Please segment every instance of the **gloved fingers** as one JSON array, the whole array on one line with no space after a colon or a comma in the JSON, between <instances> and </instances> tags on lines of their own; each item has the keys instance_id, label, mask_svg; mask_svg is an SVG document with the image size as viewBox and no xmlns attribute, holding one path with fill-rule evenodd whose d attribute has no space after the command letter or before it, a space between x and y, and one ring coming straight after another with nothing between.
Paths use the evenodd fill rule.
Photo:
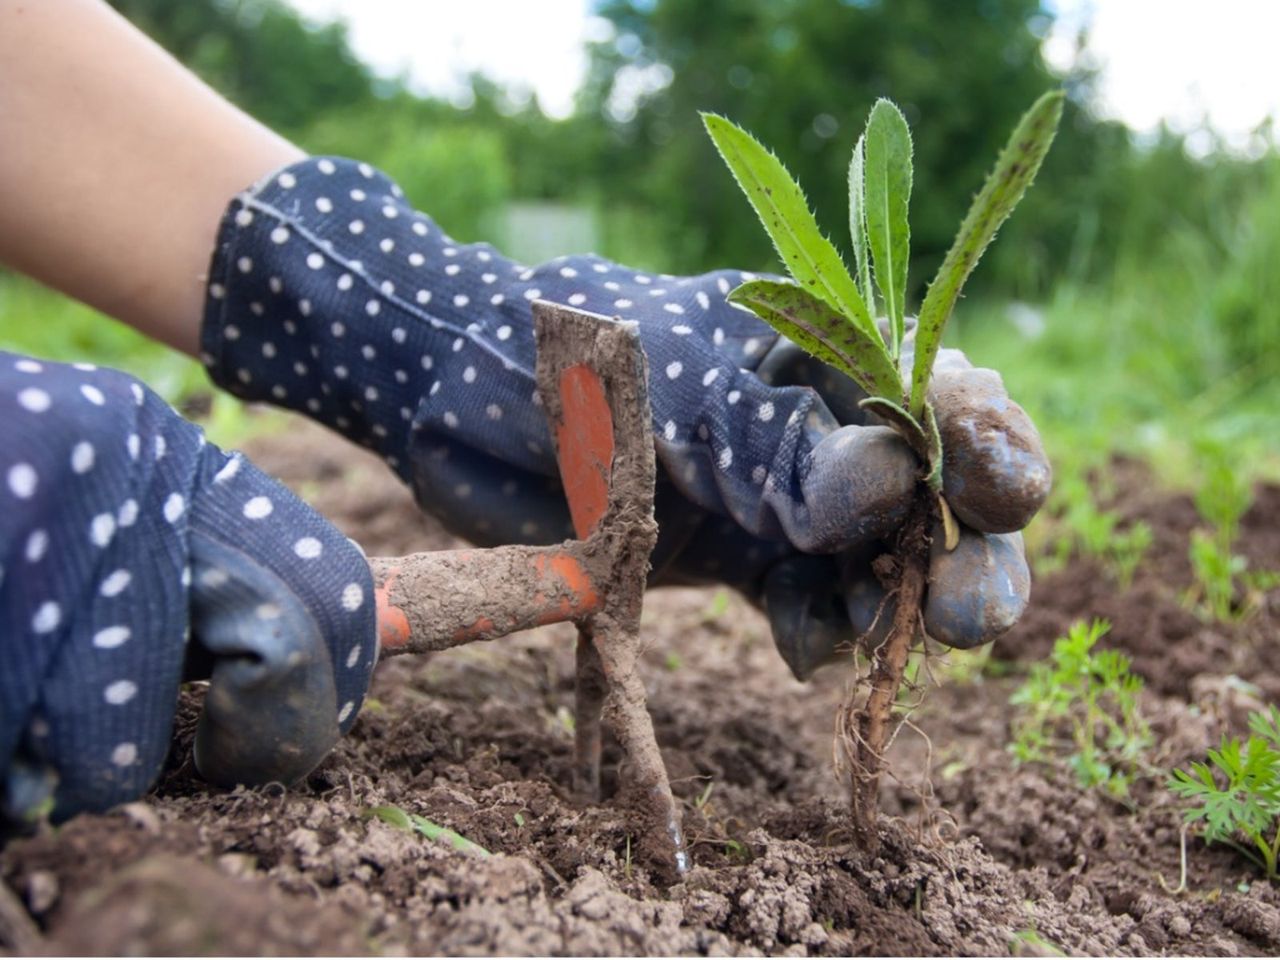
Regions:
<instances>
[{"instance_id":1,"label":"gloved fingers","mask_svg":"<svg viewBox=\"0 0 1280 960\"><path fill-rule=\"evenodd\" d=\"M764 580L762 592L765 610L778 651L797 679L806 680L820 667L836 661L850 652L857 635L840 600L840 571L836 557L794 555L773 565Z\"/></svg>"},{"instance_id":2,"label":"gloved fingers","mask_svg":"<svg viewBox=\"0 0 1280 960\"><path fill-rule=\"evenodd\" d=\"M358 548L289 491L238 456L219 456L205 470L191 507L191 618L193 651L211 664L211 682L197 730L194 756L197 768L208 781L225 786L295 781L310 772L354 721L376 660L373 584L369 568Z\"/></svg>"},{"instance_id":3,"label":"gloved fingers","mask_svg":"<svg viewBox=\"0 0 1280 960\"><path fill-rule=\"evenodd\" d=\"M886 427L845 426L823 437L813 448L810 464L802 485L806 518L805 539L792 538L802 550L825 553L841 552L886 536L901 524L918 483L920 469L915 455L894 431Z\"/></svg>"},{"instance_id":4,"label":"gloved fingers","mask_svg":"<svg viewBox=\"0 0 1280 960\"><path fill-rule=\"evenodd\" d=\"M931 553L929 579L925 610L925 624L929 635L940 643L962 649L970 649L995 640L1010 629L1022 615L1030 599L1030 577L1021 533L983 534L962 526L959 544L952 552L945 549L940 531L935 531Z\"/></svg>"},{"instance_id":5,"label":"gloved fingers","mask_svg":"<svg viewBox=\"0 0 1280 960\"><path fill-rule=\"evenodd\" d=\"M1036 429L1023 409L1009 398L998 372L981 368L949 368L935 372L930 390L944 449L944 493L953 512L964 524L987 533L1009 533L1024 528L1043 504L1051 486L1052 470Z\"/></svg>"},{"instance_id":6,"label":"gloved fingers","mask_svg":"<svg viewBox=\"0 0 1280 960\"><path fill-rule=\"evenodd\" d=\"M253 558L222 543L194 536L192 611L200 646L213 656L211 681L198 724L193 756L199 773L209 782L226 787L294 781L310 771L339 737L334 667L317 626L294 593L277 577L260 567Z\"/></svg>"},{"instance_id":7,"label":"gloved fingers","mask_svg":"<svg viewBox=\"0 0 1280 960\"><path fill-rule=\"evenodd\" d=\"M1036 429L1021 407L1010 399L997 372L973 367L961 351L943 348L937 355L930 392L944 447L944 492L957 517L974 528L988 533L1006 533L1023 528L1043 504L1051 484L1051 468ZM850 378L805 353L792 342L780 337L761 362L757 372L770 385L805 385L813 388L841 424L878 424L882 421L857 407L866 395ZM914 325L903 347L911 348ZM904 355L904 369L909 369L911 354Z\"/></svg>"},{"instance_id":8,"label":"gloved fingers","mask_svg":"<svg viewBox=\"0 0 1280 960\"><path fill-rule=\"evenodd\" d=\"M34 806L58 821L85 810L101 810L140 795L151 783L167 755L183 662L186 622L186 504L204 437L131 376L86 364L66 365L0 353L0 675L0 785L8 815L20 816Z\"/></svg>"},{"instance_id":9,"label":"gloved fingers","mask_svg":"<svg viewBox=\"0 0 1280 960\"><path fill-rule=\"evenodd\" d=\"M887 638L897 607L871 569L879 548L873 545L834 556L812 556L796 554L773 560L763 577L760 592L778 651L797 679L807 680L817 669L845 658L855 645L875 647ZM934 532L924 613L925 630L932 639L952 647L967 649L995 640L1017 622L1029 600L1030 579L1020 533L987 535L963 527L958 547L946 552L940 529Z\"/></svg>"},{"instance_id":10,"label":"gloved fingers","mask_svg":"<svg viewBox=\"0 0 1280 960\"><path fill-rule=\"evenodd\" d=\"M1029 603L1030 579L1021 534L983 534L963 526L956 550L946 551L941 530L934 529L924 613L925 628L931 639L948 646L967 650L995 640L1015 624ZM867 635L872 646L885 640L897 608L893 597L889 597L871 569L869 554L841 557L841 584L847 613L856 635Z\"/></svg>"}]
</instances>

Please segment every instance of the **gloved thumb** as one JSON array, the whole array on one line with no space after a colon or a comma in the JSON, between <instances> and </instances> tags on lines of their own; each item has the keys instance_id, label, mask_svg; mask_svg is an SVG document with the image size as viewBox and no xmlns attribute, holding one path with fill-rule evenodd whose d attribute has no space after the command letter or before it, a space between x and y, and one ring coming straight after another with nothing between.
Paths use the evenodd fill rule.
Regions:
<instances>
[{"instance_id":1,"label":"gloved thumb","mask_svg":"<svg viewBox=\"0 0 1280 960\"><path fill-rule=\"evenodd\" d=\"M195 763L203 778L222 786L293 782L310 772L354 721L376 657L371 573L358 548L292 493L237 456L220 469L192 503L191 669L212 679L195 736Z\"/></svg>"}]
</instances>

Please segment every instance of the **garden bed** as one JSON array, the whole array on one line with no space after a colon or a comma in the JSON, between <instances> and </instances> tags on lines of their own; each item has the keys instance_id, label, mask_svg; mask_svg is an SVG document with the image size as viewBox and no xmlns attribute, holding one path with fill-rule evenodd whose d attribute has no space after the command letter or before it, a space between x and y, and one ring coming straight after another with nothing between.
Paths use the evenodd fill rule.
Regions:
<instances>
[{"instance_id":1,"label":"garden bed","mask_svg":"<svg viewBox=\"0 0 1280 960\"><path fill-rule=\"evenodd\" d=\"M1019 664L1043 655L1074 620L1105 615L1114 625L1104 644L1124 648L1147 683L1143 703L1156 743L1152 764L1165 770L1200 757L1225 729L1239 732L1256 700L1280 702L1277 591L1244 624L1207 624L1186 608L1188 535L1197 518L1188 498L1160 493L1140 464L1119 463L1111 506L1152 526L1155 544L1124 593L1091 561L1075 561L1034 583L1032 608L984 669L950 667L915 718L927 739L905 730L895 745L891 765L908 781L928 764L934 799L917 784L884 779L881 808L893 819L874 859L849 844L846 801L831 771L833 717L846 677L831 669L807 686L794 681L775 652L763 617L738 597L691 589L654 591L646 600L644 673L652 715L697 865L681 885L667 887L630 854L636 822L615 798L617 750L606 751L605 802L582 810L570 800L574 630L567 625L380 666L369 702L351 734L305 784L292 790L217 791L196 780L186 758L200 690L184 693L180 740L157 790L137 804L9 843L0 854L0 875L37 918L40 938L26 946L55 953L751 953L826 954L1085 953L1254 954L1280 951L1280 896L1235 852L1190 840L1186 893L1165 891L1178 883L1180 810L1157 777L1139 781L1130 808L1078 787L1068 772L1015 766L1005 749ZM395 555L456 544L415 510L409 496L382 465L315 427L301 424L249 446L254 459L302 493L372 554ZM1242 524L1241 550L1258 567L1280 566L1280 488L1263 488ZM367 816L382 804L446 825L494 854L485 860Z\"/></svg>"}]
</instances>

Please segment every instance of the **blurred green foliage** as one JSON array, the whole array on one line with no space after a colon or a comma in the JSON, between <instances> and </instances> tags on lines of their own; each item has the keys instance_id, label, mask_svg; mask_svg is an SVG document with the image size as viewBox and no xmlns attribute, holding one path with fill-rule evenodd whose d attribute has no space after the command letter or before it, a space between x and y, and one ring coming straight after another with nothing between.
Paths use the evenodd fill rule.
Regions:
<instances>
[{"instance_id":1,"label":"blurred green foliage","mask_svg":"<svg viewBox=\"0 0 1280 960\"><path fill-rule=\"evenodd\" d=\"M414 94L400 78L378 78L352 54L343 24L312 25L279 0L111 0L121 11L229 98L311 151L353 155L385 169L400 181L411 199L461 240L488 239L519 257L540 246L508 231L508 205L534 200L588 210L598 225L597 251L641 268L686 273L721 266L778 269L765 239L698 127L698 109L720 111L776 147L826 223L843 224L847 160L866 111L879 95L899 102L915 130L916 205L912 213L913 278L923 287L1004 136L1026 104L1055 83L1065 85L1071 99L1059 136L1035 186L996 244L947 335L980 363L997 367L1043 430L1061 477L1122 448L1168 458L1166 477L1196 482L1195 437L1207 433L1239 450L1237 462L1280 475L1280 270L1280 162L1275 151L1251 160L1218 151L1199 158L1171 131L1139 144L1125 129L1092 113L1094 78L1086 67L1056 77L1045 64L1040 45L1052 22L1038 0L600 0L592 8L611 25L590 47L590 68L574 117L553 121L531 102L476 76L463 106ZM15 350L115 364L142 375L174 400L207 389L196 367L111 323L13 278L0 277L0 343ZM847 252L842 229L832 239Z\"/></svg>"},{"instance_id":2,"label":"blurred green foliage","mask_svg":"<svg viewBox=\"0 0 1280 960\"><path fill-rule=\"evenodd\" d=\"M309 120L327 112L359 104L372 105L376 89L371 72L352 54L343 25L316 26L305 23L292 9L274 0L112 0L110 4L201 77L256 118L287 135L295 135Z\"/></svg>"},{"instance_id":3,"label":"blurred green foliage","mask_svg":"<svg viewBox=\"0 0 1280 960\"><path fill-rule=\"evenodd\" d=\"M234 447L250 434L277 429L283 420L277 413L250 412L233 396L214 392L200 363L72 300L59 296L29 279L0 272L0 348L62 362L90 362L132 373L187 415L198 416L209 439L222 446Z\"/></svg>"},{"instance_id":4,"label":"blurred green foliage","mask_svg":"<svg viewBox=\"0 0 1280 960\"><path fill-rule=\"evenodd\" d=\"M459 241L491 240L501 228L500 214L513 196L513 172L500 126L457 122L454 109L423 103L401 92L376 111L361 107L326 113L300 133L299 142L312 153L351 156L366 160L391 174L414 204L427 212Z\"/></svg>"},{"instance_id":5,"label":"blurred green foliage","mask_svg":"<svg viewBox=\"0 0 1280 960\"><path fill-rule=\"evenodd\" d=\"M914 133L915 193L931 201L913 210L912 245L922 263L913 275L931 276L1006 135L1030 102L1055 83L1040 55L1037 31L1048 25L1036 0L986 0L942 5L934 0L844 3L819 0L605 0L599 11L616 25L616 38L593 46L591 75L583 96L584 107L603 114L614 129L615 176L604 188L621 201L644 197L652 208L664 211L664 224L679 270L728 264L777 269L766 239L746 228L733 185L719 174L700 135L698 109L721 113L772 146L808 194L822 221L843 222L820 212L846 209L848 158L871 105L882 95L900 105ZM638 101L627 90L666 84ZM836 236L837 246L848 252L848 237Z\"/></svg>"}]
</instances>

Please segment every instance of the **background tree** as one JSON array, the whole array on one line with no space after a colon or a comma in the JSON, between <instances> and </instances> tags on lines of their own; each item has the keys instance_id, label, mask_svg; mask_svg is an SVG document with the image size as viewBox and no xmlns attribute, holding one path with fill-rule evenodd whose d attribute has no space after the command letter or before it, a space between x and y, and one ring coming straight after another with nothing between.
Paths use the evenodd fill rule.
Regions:
<instances>
[{"instance_id":1,"label":"background tree","mask_svg":"<svg viewBox=\"0 0 1280 960\"><path fill-rule=\"evenodd\" d=\"M1041 36L1048 23L1036 0L989 0L942 4L925 0L849 3L831 0L606 0L599 11L615 25L616 39L593 46L591 75L582 107L599 111L615 126L613 169L627 171L607 185L614 199L663 211L665 237L684 268L740 263L763 267L773 262L767 245L742 215L740 200L718 170L699 126L698 109L723 113L775 146L818 210L842 209L847 190L847 160L867 109L882 95L900 104L915 132L916 185L919 195L931 198L913 214L913 244L923 261L937 261L985 174L987 162L1028 103L1056 83L1040 53ZM627 92L643 76L666 85L635 97ZM847 251L848 238L839 234L833 239Z\"/></svg>"}]
</instances>

